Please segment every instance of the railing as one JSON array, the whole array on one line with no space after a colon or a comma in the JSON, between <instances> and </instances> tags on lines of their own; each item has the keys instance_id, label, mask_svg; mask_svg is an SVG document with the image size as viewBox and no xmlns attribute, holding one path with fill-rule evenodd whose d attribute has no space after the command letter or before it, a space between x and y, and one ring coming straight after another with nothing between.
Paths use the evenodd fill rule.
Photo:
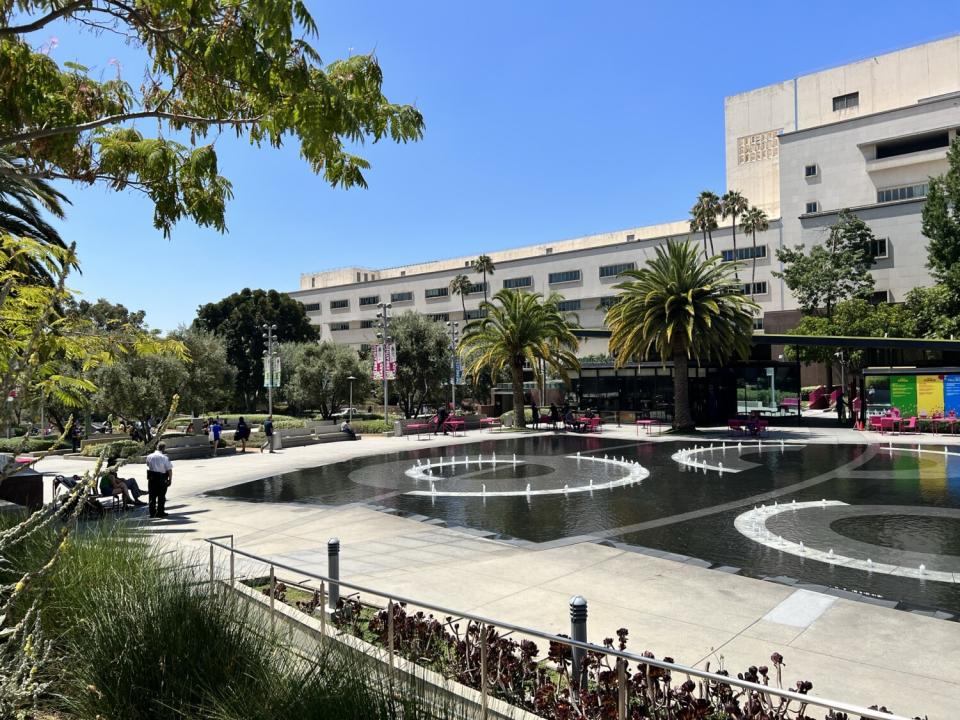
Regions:
<instances>
[{"instance_id":1,"label":"railing","mask_svg":"<svg viewBox=\"0 0 960 720\"><path fill-rule=\"evenodd\" d=\"M231 587L236 583L235 556L239 555L269 567L271 625L275 624L276 569L281 569L319 582L321 635L326 634L326 608L328 597L334 606L342 588L348 588L358 593L387 599L387 650L391 667L395 665L394 605L406 605L478 623L481 627L481 718L488 718L489 685L487 674L487 626L570 647L575 667L588 651L616 658L618 697L618 719L625 720L628 716L629 700L627 696L627 664L631 662L702 680L719 685L726 685L791 702L814 706L866 720L912 720L906 717L829 699L777 688L605 646L597 645L584 640L561 636L540 630L454 609L424 601L314 573L236 548L233 535L223 535L204 539L209 545L209 575L211 587L216 580L214 550L219 548L229 553L229 578ZM331 574L339 576L339 561L333 558L339 554L339 541L331 540ZM300 583L283 581L288 585L306 587ZM577 612L571 602L571 617ZM218 541L229 539L229 546ZM582 611L585 621L586 609L585 604Z\"/></svg>"}]
</instances>

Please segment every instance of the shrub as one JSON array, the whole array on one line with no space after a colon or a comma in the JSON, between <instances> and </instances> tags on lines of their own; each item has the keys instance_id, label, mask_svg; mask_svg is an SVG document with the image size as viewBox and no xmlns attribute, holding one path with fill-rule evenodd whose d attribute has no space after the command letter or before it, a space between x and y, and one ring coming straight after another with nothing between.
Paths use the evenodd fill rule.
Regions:
<instances>
[{"instance_id":1,"label":"shrub","mask_svg":"<svg viewBox=\"0 0 960 720\"><path fill-rule=\"evenodd\" d=\"M351 424L355 432L373 434L391 432L393 429L392 423L389 423L381 419L373 420L356 420Z\"/></svg>"},{"instance_id":2,"label":"shrub","mask_svg":"<svg viewBox=\"0 0 960 720\"><path fill-rule=\"evenodd\" d=\"M247 413L239 413L237 414L214 414L201 416L201 420L205 418L214 417L218 417L223 421L229 423L229 429L235 428L238 420L242 416L248 425L259 425L263 423L268 416L267 414ZM279 422L294 421L302 424L294 427L302 427L304 419L282 414L274 413L273 415L274 427L277 428Z\"/></svg>"},{"instance_id":3,"label":"shrub","mask_svg":"<svg viewBox=\"0 0 960 720\"><path fill-rule=\"evenodd\" d=\"M118 459L128 459L135 458L146 453L146 446L142 443L131 440L119 440L107 443L101 443L87 446L82 450L81 454L86 457L98 457L105 452L105 456L109 459L113 460Z\"/></svg>"},{"instance_id":4,"label":"shrub","mask_svg":"<svg viewBox=\"0 0 960 720\"><path fill-rule=\"evenodd\" d=\"M49 439L31 438L27 440L25 445L22 447L23 439L14 437L0 439L0 452L10 453L23 452L38 452L51 449L57 438ZM58 446L61 448L71 447L69 444L62 443Z\"/></svg>"}]
</instances>

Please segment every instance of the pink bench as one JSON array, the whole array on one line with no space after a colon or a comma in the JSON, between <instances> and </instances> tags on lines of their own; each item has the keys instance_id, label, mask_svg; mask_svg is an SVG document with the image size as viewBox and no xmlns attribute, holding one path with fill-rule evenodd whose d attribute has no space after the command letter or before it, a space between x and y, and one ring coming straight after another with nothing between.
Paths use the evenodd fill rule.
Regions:
<instances>
[{"instance_id":1,"label":"pink bench","mask_svg":"<svg viewBox=\"0 0 960 720\"><path fill-rule=\"evenodd\" d=\"M485 428L490 429L497 427L501 427L501 422L498 418L494 417L485 417L480 419L481 428Z\"/></svg>"}]
</instances>

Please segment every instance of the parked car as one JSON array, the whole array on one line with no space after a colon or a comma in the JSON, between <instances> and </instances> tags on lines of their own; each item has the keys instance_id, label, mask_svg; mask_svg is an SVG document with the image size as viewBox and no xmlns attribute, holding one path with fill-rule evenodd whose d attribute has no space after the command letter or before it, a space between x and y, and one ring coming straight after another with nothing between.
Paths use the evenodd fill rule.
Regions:
<instances>
[{"instance_id":1,"label":"parked car","mask_svg":"<svg viewBox=\"0 0 960 720\"><path fill-rule=\"evenodd\" d=\"M351 416L357 416L361 414L360 410L356 408L345 408L341 410L332 414L331 417L337 418Z\"/></svg>"}]
</instances>

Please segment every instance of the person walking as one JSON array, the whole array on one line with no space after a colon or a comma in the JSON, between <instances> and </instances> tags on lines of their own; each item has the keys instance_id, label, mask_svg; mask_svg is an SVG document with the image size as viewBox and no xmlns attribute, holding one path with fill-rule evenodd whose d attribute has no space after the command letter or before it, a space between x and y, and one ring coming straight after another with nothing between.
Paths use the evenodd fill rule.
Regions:
<instances>
[{"instance_id":1,"label":"person walking","mask_svg":"<svg viewBox=\"0 0 960 720\"><path fill-rule=\"evenodd\" d=\"M75 419L71 427L70 436L72 448L72 452L75 453L79 452L81 444L82 433L78 422Z\"/></svg>"},{"instance_id":2,"label":"person walking","mask_svg":"<svg viewBox=\"0 0 960 720\"><path fill-rule=\"evenodd\" d=\"M171 461L165 453L166 446L164 442L160 442L154 452L146 457L149 501L149 513L150 517L166 518L165 506L167 490L172 483L172 474L173 470Z\"/></svg>"},{"instance_id":3,"label":"person walking","mask_svg":"<svg viewBox=\"0 0 960 720\"><path fill-rule=\"evenodd\" d=\"M559 410L555 403L550 403L550 419L553 431L556 431L557 425L560 421L561 418Z\"/></svg>"},{"instance_id":4,"label":"person walking","mask_svg":"<svg viewBox=\"0 0 960 720\"><path fill-rule=\"evenodd\" d=\"M212 455L215 456L219 445L222 431L222 427L220 423L219 419L215 419L210 426L210 434L212 451Z\"/></svg>"},{"instance_id":5,"label":"person walking","mask_svg":"<svg viewBox=\"0 0 960 720\"><path fill-rule=\"evenodd\" d=\"M449 416L448 410L445 404L443 404L438 407L437 414L437 422L435 430L435 436L438 431L442 429L444 435L448 434L446 426L446 421Z\"/></svg>"},{"instance_id":6,"label":"person walking","mask_svg":"<svg viewBox=\"0 0 960 720\"><path fill-rule=\"evenodd\" d=\"M246 442L250 434L250 428L246 423L242 415L238 420L238 421L235 433L235 437L241 444L241 452L245 452L246 448Z\"/></svg>"},{"instance_id":7,"label":"person walking","mask_svg":"<svg viewBox=\"0 0 960 720\"><path fill-rule=\"evenodd\" d=\"M273 426L272 415L268 415L262 426L266 439L260 448L261 454L265 448L269 447L269 452L274 454L273 437L274 430Z\"/></svg>"},{"instance_id":8,"label":"person walking","mask_svg":"<svg viewBox=\"0 0 960 720\"><path fill-rule=\"evenodd\" d=\"M531 408L532 416L531 422L533 427L538 429L539 423L539 415L540 411L535 400L531 398L531 402L530 404Z\"/></svg>"}]
</instances>

